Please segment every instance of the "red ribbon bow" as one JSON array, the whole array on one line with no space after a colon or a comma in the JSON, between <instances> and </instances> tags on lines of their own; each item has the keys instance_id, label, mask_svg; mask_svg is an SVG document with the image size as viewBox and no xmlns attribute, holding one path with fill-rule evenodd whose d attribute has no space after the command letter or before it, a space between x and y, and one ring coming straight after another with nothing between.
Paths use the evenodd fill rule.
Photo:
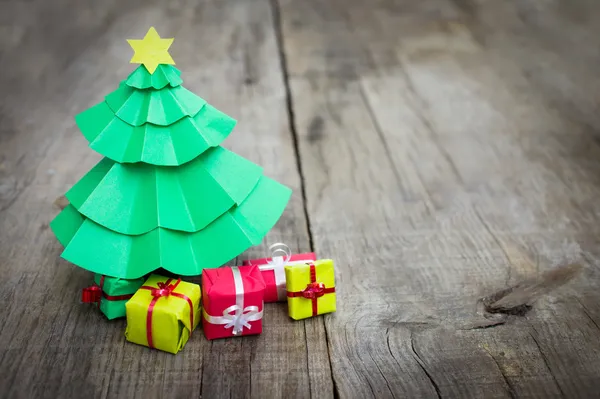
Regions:
<instances>
[{"instance_id":1,"label":"red ribbon bow","mask_svg":"<svg viewBox=\"0 0 600 399\"><path fill-rule=\"evenodd\" d=\"M99 307L102 296L102 289L97 285L93 285L82 290L81 302L84 303L97 303Z\"/></svg>"},{"instance_id":2,"label":"red ribbon bow","mask_svg":"<svg viewBox=\"0 0 600 399\"><path fill-rule=\"evenodd\" d=\"M106 294L103 289L105 278L103 274L100 279L100 284L87 287L82 290L81 303L96 303L99 308L102 297L103 298L110 301L120 301L130 299L134 294L129 294L113 296Z\"/></svg>"},{"instance_id":3,"label":"red ribbon bow","mask_svg":"<svg viewBox=\"0 0 600 399\"><path fill-rule=\"evenodd\" d=\"M317 282L316 277L316 269L315 265L311 263L310 266L310 279L311 281L303 291L291 292L287 292L287 297L301 297L312 300L312 312L313 316L318 315L318 304L317 299L329 293L335 293L335 287L326 288L324 283Z\"/></svg>"},{"instance_id":4,"label":"red ribbon bow","mask_svg":"<svg viewBox=\"0 0 600 399\"><path fill-rule=\"evenodd\" d=\"M322 283L316 282L312 282L306 285L308 286L302 292L302 296L305 298L309 299L313 299L321 297L325 294L325 285Z\"/></svg>"},{"instance_id":5,"label":"red ribbon bow","mask_svg":"<svg viewBox=\"0 0 600 399\"><path fill-rule=\"evenodd\" d=\"M169 284L161 282L157 282L158 288L153 288L151 291L152 296L156 298L165 297L170 295L179 283L181 279L179 279L176 284Z\"/></svg>"},{"instance_id":6,"label":"red ribbon bow","mask_svg":"<svg viewBox=\"0 0 600 399\"><path fill-rule=\"evenodd\" d=\"M155 305L158 300L163 297L174 296L186 300L190 308L190 330L193 329L194 321L193 323L194 310L192 300L186 295L174 292L181 281L180 277L174 284L170 284L173 279L169 279L165 282L157 282L158 287L142 286L140 289L150 290L153 298L149 304L146 321L146 325L148 345L150 348L154 348L152 330L152 318ZM191 330L190 331L190 337L191 335Z\"/></svg>"}]
</instances>

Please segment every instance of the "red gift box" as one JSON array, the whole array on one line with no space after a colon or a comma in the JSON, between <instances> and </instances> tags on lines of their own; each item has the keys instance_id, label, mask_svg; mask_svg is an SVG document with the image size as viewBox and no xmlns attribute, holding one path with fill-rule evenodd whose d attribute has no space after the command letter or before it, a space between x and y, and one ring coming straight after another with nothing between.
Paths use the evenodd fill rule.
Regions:
<instances>
[{"instance_id":1,"label":"red gift box","mask_svg":"<svg viewBox=\"0 0 600 399\"><path fill-rule=\"evenodd\" d=\"M302 264L313 261L317 261L314 253L307 253L292 255L288 253L287 256L274 256L270 258L264 258L252 260L247 260L243 261L243 265L254 265L258 266L263 278L265 282L265 294L264 299L265 303L278 302L283 302L287 301L286 288L286 280L284 267L287 265Z\"/></svg>"},{"instance_id":2,"label":"red gift box","mask_svg":"<svg viewBox=\"0 0 600 399\"><path fill-rule=\"evenodd\" d=\"M242 266L240 267L225 267L213 269L204 269L202 273L202 281L203 293L202 297L203 309L203 328L206 338L210 340L235 336L260 334L262 330L263 304L265 288L265 283L257 266Z\"/></svg>"}]
</instances>

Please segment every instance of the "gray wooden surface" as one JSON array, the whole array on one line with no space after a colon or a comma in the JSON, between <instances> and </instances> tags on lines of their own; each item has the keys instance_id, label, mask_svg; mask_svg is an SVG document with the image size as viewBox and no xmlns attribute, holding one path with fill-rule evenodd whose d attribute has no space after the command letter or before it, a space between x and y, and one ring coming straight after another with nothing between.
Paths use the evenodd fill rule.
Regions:
<instances>
[{"instance_id":1,"label":"gray wooden surface","mask_svg":"<svg viewBox=\"0 0 600 399\"><path fill-rule=\"evenodd\" d=\"M144 1L11 0L0 2L0 398L101 397L411 398L600 397L600 4L593 0L198 0ZM176 37L171 52L183 74L184 85L240 122L224 146L264 166L266 174L294 188L294 196L283 217L261 247L251 249L239 259L261 256L271 242L284 241L296 251L315 250L319 256L337 260L338 313L298 322L288 319L284 305L267 305L262 336L208 342L198 333L177 356L124 342L125 321L108 322L91 307L78 304L79 290L91 282L91 274L60 259L61 247L47 226L59 209L52 203L99 160L76 128L72 117L97 102L133 69L126 38L141 37L151 24L164 36ZM527 286L529 278L549 292L517 315L488 313L481 299L506 288ZM574 261L583 267L573 280L557 288L544 281L545 272Z\"/></svg>"}]
</instances>

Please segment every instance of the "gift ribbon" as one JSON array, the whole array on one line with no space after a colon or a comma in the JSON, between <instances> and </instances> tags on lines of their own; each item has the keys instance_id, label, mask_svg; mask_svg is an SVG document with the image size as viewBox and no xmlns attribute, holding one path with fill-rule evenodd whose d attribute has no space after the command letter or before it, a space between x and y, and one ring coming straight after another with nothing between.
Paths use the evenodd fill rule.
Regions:
<instances>
[{"instance_id":1,"label":"gift ribbon","mask_svg":"<svg viewBox=\"0 0 600 399\"><path fill-rule=\"evenodd\" d=\"M190 308L190 336L194 325L193 320L193 313L194 313L192 300L188 296L174 292L181 281L180 277L175 284L171 284L172 279L170 278L165 282L158 282L157 287L145 286L139 287L142 289L150 290L153 298L149 304L146 321L146 326L148 346L154 349L152 331L152 318L155 305L160 298L171 296L177 297L186 300Z\"/></svg>"},{"instance_id":2,"label":"gift ribbon","mask_svg":"<svg viewBox=\"0 0 600 399\"><path fill-rule=\"evenodd\" d=\"M224 325L225 329L233 328L232 333L234 336L242 333L244 328L251 329L251 324L248 322L261 320L263 316L263 311L257 306L249 306L244 308L244 293L243 280L240 272L237 267L231 267L234 279L234 286L236 294L236 304L229 307L224 310L221 316L215 316L209 315L203 308L203 314L206 320L212 324Z\"/></svg>"},{"instance_id":3,"label":"gift ribbon","mask_svg":"<svg viewBox=\"0 0 600 399\"><path fill-rule=\"evenodd\" d=\"M92 286L84 288L82 291L81 299L80 303L96 303L99 308L102 297L102 292L101 288L97 285L92 285Z\"/></svg>"},{"instance_id":4,"label":"gift ribbon","mask_svg":"<svg viewBox=\"0 0 600 399\"><path fill-rule=\"evenodd\" d=\"M290 261L292 253L289 247L283 243L275 243L269 247L271 254L271 259L267 261L267 265L258 265L260 271L266 271L273 270L277 289L278 301L284 301L286 297L286 279L284 266L288 265L301 264L305 264L308 262L304 260L294 261ZM248 265L252 265L252 261L249 261Z\"/></svg>"},{"instance_id":5,"label":"gift ribbon","mask_svg":"<svg viewBox=\"0 0 600 399\"><path fill-rule=\"evenodd\" d=\"M102 297L103 298L110 301L118 301L130 299L134 294L130 294L120 295L114 296L106 294L103 289L105 278L102 274L100 281L100 285L95 284L82 290L81 303L96 303L99 308Z\"/></svg>"},{"instance_id":6,"label":"gift ribbon","mask_svg":"<svg viewBox=\"0 0 600 399\"><path fill-rule=\"evenodd\" d=\"M285 287L286 283L285 269L284 268L291 258L291 251L289 247L282 243L277 243L270 246L268 250L272 251L271 256L271 260L268 260L266 265L260 265L258 270L262 271L273 270L277 289L278 300L280 301L284 300L286 291ZM281 254L283 255L276 255Z\"/></svg>"},{"instance_id":7,"label":"gift ribbon","mask_svg":"<svg viewBox=\"0 0 600 399\"><path fill-rule=\"evenodd\" d=\"M300 297L312 300L312 315L314 316L318 315L318 298L330 293L335 293L335 287L326 288L323 283L317 282L316 277L316 268L314 263L310 263L310 282L305 289L301 291L291 292L287 292L287 296L292 298L296 297Z\"/></svg>"}]
</instances>

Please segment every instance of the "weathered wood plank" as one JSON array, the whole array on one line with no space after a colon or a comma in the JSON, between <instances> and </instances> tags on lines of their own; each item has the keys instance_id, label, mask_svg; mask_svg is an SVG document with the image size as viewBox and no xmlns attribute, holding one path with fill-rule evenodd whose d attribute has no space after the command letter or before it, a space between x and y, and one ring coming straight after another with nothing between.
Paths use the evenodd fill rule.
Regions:
<instances>
[{"instance_id":1,"label":"weathered wood plank","mask_svg":"<svg viewBox=\"0 0 600 399\"><path fill-rule=\"evenodd\" d=\"M0 384L6 397L90 396L95 397L307 397L311 391L332 397L333 388L323 323L290 321L283 305L267 306L263 336L208 343L199 331L177 357L124 342L125 321L108 322L91 307L77 305L79 290L90 283L90 274L59 259L60 248L47 225L58 209L51 204L99 160L74 125L73 116L102 99L130 70L130 50L124 39L142 35L151 24L162 34L176 37L171 53L182 71L185 86L240 121L225 146L264 167L268 175L292 187L295 193L285 215L261 247L250 250L244 257L262 256L268 244L283 240L295 251L310 251L302 198L285 99L285 89L268 1L236 1L131 2L125 5L115 1L84 5L67 0L2 4L2 39L0 57L6 63L0 82L11 96L0 99L0 271L0 297L5 305L0 310Z\"/></svg>"},{"instance_id":2,"label":"weathered wood plank","mask_svg":"<svg viewBox=\"0 0 600 399\"><path fill-rule=\"evenodd\" d=\"M597 240L598 205L590 200L598 195L599 149L592 136L571 120L569 108L548 108L564 98L543 81L528 78L538 52L548 62L548 33L567 35L573 22L552 6L523 10L525 2L419 1L329 2L281 0L283 27L310 220L316 249L338 260L341 307L336 315L326 318L334 378L341 397L420 396L481 397L585 397L596 394L591 382L600 377L598 329L595 324L598 313L597 268L597 251L592 251ZM539 301L526 318L488 329L471 329L478 318L476 300L567 260L581 260L583 246L587 269L569 287ZM578 93L588 79L597 84L597 76L580 68L561 62L546 66L549 75L571 77L568 94L589 105ZM576 38L597 30L597 13L582 13L585 27L574 28ZM585 60L595 60L588 50L566 50L572 42L561 38L552 49L560 54L586 53ZM592 11L593 3L583 0L564 6ZM522 46L516 37L536 30L538 41L529 39ZM399 377L393 358L405 359L406 373ZM398 342L409 341L411 345L390 346L380 329ZM522 21L524 13L539 22Z\"/></svg>"},{"instance_id":3,"label":"weathered wood plank","mask_svg":"<svg viewBox=\"0 0 600 399\"><path fill-rule=\"evenodd\" d=\"M0 100L0 301L0 385L7 397L96 396L100 397L167 396L247 397L331 397L335 392L342 397L595 397L600 370L600 311L598 231L599 155L596 132L599 128L594 95L600 84L595 72L600 56L593 42L600 25L600 10L591 0L506 2L450 0L400 1L250 1L106 2L74 6L71 0L4 3L0 7L0 60L4 61L0 82L8 95ZM296 251L311 249L302 193L306 198L316 252L338 261L339 313L303 322L291 322L280 305L267 306L263 336L208 343L199 334L177 357L124 343L122 321L107 323L98 313L76 304L78 289L90 282L88 273L57 259L60 249L46 225L57 210L51 203L98 160L74 126L72 116L96 102L130 70L125 38L142 34L149 24L177 38L172 53L183 70L186 86L241 121L226 147L264 166L267 174L293 187L296 192L288 211L266 242L285 241ZM586 264L581 277L538 302L524 318L509 317L493 328L477 329L487 321L476 304L479 298L542 272L557 263L576 260ZM306 192L302 192L290 131L290 115L293 119ZM261 256L267 245L248 252L244 257ZM277 51L284 50L283 68Z\"/></svg>"}]
</instances>

